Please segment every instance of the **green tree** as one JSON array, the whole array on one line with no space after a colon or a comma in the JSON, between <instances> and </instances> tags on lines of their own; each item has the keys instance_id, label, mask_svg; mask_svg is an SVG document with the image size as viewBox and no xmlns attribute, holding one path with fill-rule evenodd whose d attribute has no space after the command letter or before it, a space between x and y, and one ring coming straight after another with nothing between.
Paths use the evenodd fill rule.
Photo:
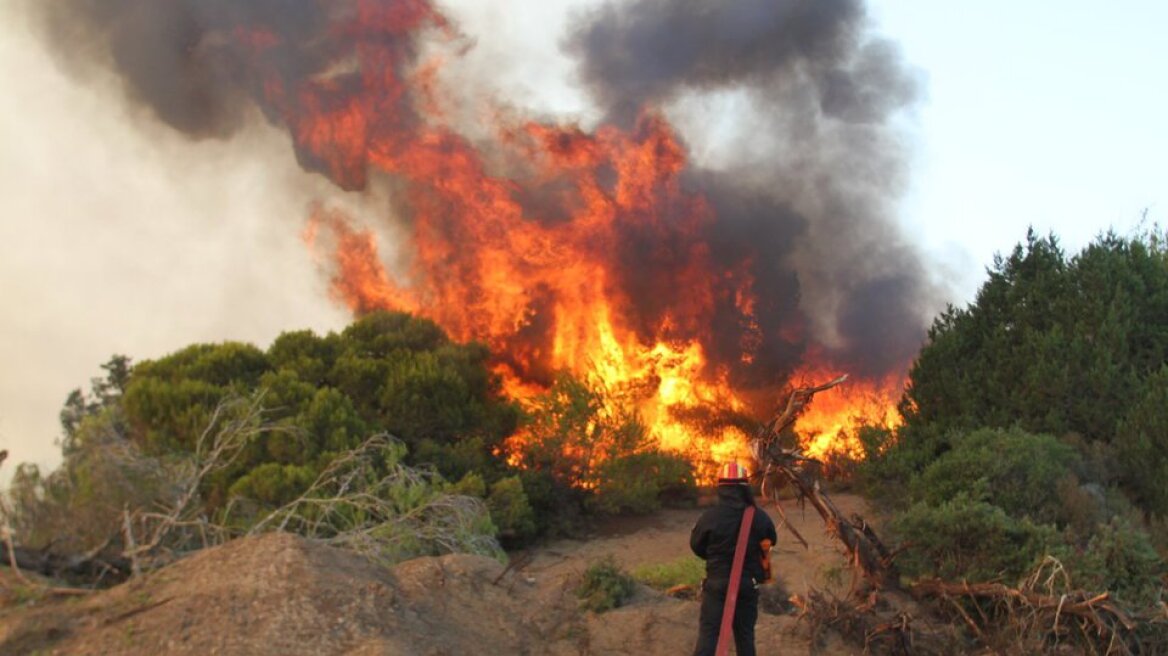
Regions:
<instances>
[{"instance_id":1,"label":"green tree","mask_svg":"<svg viewBox=\"0 0 1168 656\"><path fill-rule=\"evenodd\" d=\"M1146 600L1164 569L1128 497L1145 513L1168 513L1163 484L1168 468L1168 264L1163 239L1151 233L1127 239L1106 233L1069 259L1053 236L1042 238L1032 232L1006 257L997 257L973 303L964 308L950 307L936 319L912 369L900 409L905 421L887 447L870 454L860 471L870 488L885 489L884 498L914 505L896 515L893 525L907 546L900 561L905 572L977 580L1003 575L1018 576L1046 552L1058 556L1080 584L1106 587L1125 598Z\"/></svg>"},{"instance_id":2,"label":"green tree","mask_svg":"<svg viewBox=\"0 0 1168 656\"><path fill-rule=\"evenodd\" d=\"M1076 434L1091 442L1112 443L1119 431L1119 422L1130 413L1150 378L1168 359L1168 260L1156 241L1145 236L1126 240L1111 234L1102 235L1075 257L1068 259L1054 237L1039 238L1033 232L1007 257L997 259L974 303L963 309L951 307L933 323L927 342L911 370L902 406L905 423L897 447L919 452L921 465L950 447L947 436L983 426L1005 428L1016 425L1026 431L1061 436Z\"/></svg>"},{"instance_id":3,"label":"green tree","mask_svg":"<svg viewBox=\"0 0 1168 656\"><path fill-rule=\"evenodd\" d=\"M210 512L222 507L236 493L275 507L296 497L337 454L356 448L369 434L390 433L402 440L409 449L408 463L435 467L457 479L472 469L485 469L502 438L514 431L519 411L500 394L498 382L488 369L488 353L483 346L453 344L433 322L398 313L376 312L360 318L340 333L320 337L308 330L280 334L266 352L246 343L196 344L167 356L138 365L126 384L121 404L130 427L129 437L150 455L191 452L220 400L231 395L249 396L262 391L266 422L281 430L259 432L230 466L218 472L205 483L204 499ZM490 471L492 481L502 474L501 466Z\"/></svg>"},{"instance_id":4,"label":"green tree","mask_svg":"<svg viewBox=\"0 0 1168 656\"><path fill-rule=\"evenodd\" d=\"M935 428L1007 427L1016 423L1027 431L1059 435L1075 432L1094 440L1111 441L1118 418L1123 416L1142 380L1157 370L1168 356L1168 328L1162 318L1168 315L1168 259L1143 239L1125 239L1107 233L1068 261L1054 237L1040 238L1030 231L1025 244L1018 245L1009 257L998 259L972 305L963 309L951 307L936 320L910 376L902 409L907 425L927 424Z\"/></svg>"},{"instance_id":5,"label":"green tree","mask_svg":"<svg viewBox=\"0 0 1168 656\"><path fill-rule=\"evenodd\" d=\"M115 354L101 368L107 372L105 378L91 378L91 390L88 396L79 388L72 390L68 396L59 415L64 437L63 445L65 452L72 448L72 441L82 422L88 417L95 416L105 409L116 405L125 391L133 367L130 360L127 356Z\"/></svg>"},{"instance_id":6,"label":"green tree","mask_svg":"<svg viewBox=\"0 0 1168 656\"><path fill-rule=\"evenodd\" d=\"M1164 365L1155 375L1147 379L1137 401L1120 423L1116 440L1124 480L1132 491L1137 503L1148 510L1161 516L1168 516L1168 428L1168 365Z\"/></svg>"}]
</instances>

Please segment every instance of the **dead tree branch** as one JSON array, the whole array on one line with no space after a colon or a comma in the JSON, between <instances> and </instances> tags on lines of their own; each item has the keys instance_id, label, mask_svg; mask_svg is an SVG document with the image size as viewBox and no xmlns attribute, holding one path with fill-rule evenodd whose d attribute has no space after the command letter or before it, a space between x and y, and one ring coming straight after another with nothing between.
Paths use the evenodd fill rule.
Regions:
<instances>
[{"instance_id":1,"label":"dead tree branch","mask_svg":"<svg viewBox=\"0 0 1168 656\"><path fill-rule=\"evenodd\" d=\"M389 435L376 435L359 447L335 459L301 496L255 522L247 533L254 534L274 530L291 532L353 550L383 562L395 562L409 556L457 552L476 553L498 557L503 553L496 540L483 528L488 514L482 502L474 498L443 493L434 473L400 465L394 456L385 459L384 454L399 454L401 445Z\"/></svg>"},{"instance_id":2,"label":"dead tree branch","mask_svg":"<svg viewBox=\"0 0 1168 656\"><path fill-rule=\"evenodd\" d=\"M1013 642L1047 645L1053 649L1059 645L1074 644L1090 649L1091 653L1127 655L1154 653L1168 641L1168 608L1163 605L1135 611L1114 600L1109 592L1098 592L1072 588L1070 576L1058 559L1048 555L1016 589L1000 583L947 582L937 579L919 581L909 590L918 600L937 600L958 611L979 637L1006 632ZM976 610L976 619L969 611Z\"/></svg>"},{"instance_id":3,"label":"dead tree branch","mask_svg":"<svg viewBox=\"0 0 1168 656\"><path fill-rule=\"evenodd\" d=\"M196 441L193 455L173 473L176 481L174 499L156 512L141 508L128 513L125 523L125 557L130 560L136 571L139 559L150 559L152 568L162 564L175 553L220 544L234 535L229 528L208 518L195 503L202 485L210 476L233 465L243 452L245 446L261 434L291 429L273 426L264 421L263 390L249 397L229 397L219 403ZM134 525L146 536L139 544L134 534Z\"/></svg>"},{"instance_id":4,"label":"dead tree branch","mask_svg":"<svg viewBox=\"0 0 1168 656\"><path fill-rule=\"evenodd\" d=\"M800 502L809 502L821 516L828 532L842 543L852 563L872 585L879 589L897 586L899 577L893 564L891 553L862 518L846 519L823 490L815 471L819 463L815 459L804 456L798 448L784 449L779 442L780 433L794 423L816 394L838 386L848 379L843 375L824 384L794 389L780 412L759 430L751 442L752 453L761 466L761 494L778 506L776 495L778 490L790 484ZM806 541L784 520L783 524L806 547Z\"/></svg>"}]
</instances>

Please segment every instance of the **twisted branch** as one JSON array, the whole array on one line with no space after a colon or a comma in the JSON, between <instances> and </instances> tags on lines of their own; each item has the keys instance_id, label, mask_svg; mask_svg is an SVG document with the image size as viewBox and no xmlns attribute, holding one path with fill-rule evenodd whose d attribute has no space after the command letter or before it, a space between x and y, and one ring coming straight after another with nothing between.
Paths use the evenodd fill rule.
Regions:
<instances>
[{"instance_id":1,"label":"twisted branch","mask_svg":"<svg viewBox=\"0 0 1168 656\"><path fill-rule=\"evenodd\" d=\"M809 502L821 516L828 532L842 543L852 563L874 587L880 588L897 587L899 576L892 562L892 554L877 537L871 526L858 516L847 520L823 490L815 471L820 462L802 454L798 448L786 449L779 444L780 433L793 424L811 402L815 394L834 388L847 380L847 374L820 385L795 389L791 392L783 409L761 428L751 441L752 454L762 467L760 491L763 498L772 500L774 507L778 509L783 525L807 548L807 543L787 520L777 500L777 491L788 484L793 488L800 503Z\"/></svg>"}]
</instances>

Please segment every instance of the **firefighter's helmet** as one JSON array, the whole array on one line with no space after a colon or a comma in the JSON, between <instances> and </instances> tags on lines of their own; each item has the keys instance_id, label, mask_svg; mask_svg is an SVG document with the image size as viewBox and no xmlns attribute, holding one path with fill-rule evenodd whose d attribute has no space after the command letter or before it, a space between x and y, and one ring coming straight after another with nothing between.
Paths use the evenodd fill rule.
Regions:
<instances>
[{"instance_id":1,"label":"firefighter's helmet","mask_svg":"<svg viewBox=\"0 0 1168 656\"><path fill-rule=\"evenodd\" d=\"M748 470L736 461L729 461L720 468L717 485L744 485L748 484L750 475Z\"/></svg>"}]
</instances>

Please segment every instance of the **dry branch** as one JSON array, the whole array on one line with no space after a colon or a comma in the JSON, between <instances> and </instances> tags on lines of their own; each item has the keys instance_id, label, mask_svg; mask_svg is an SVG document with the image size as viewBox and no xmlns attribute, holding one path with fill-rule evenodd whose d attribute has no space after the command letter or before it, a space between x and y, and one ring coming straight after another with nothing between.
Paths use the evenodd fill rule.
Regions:
<instances>
[{"instance_id":1,"label":"dry branch","mask_svg":"<svg viewBox=\"0 0 1168 656\"><path fill-rule=\"evenodd\" d=\"M794 389L790 394L782 410L759 430L750 443L755 458L762 466L761 494L765 498L771 499L783 519L782 524L806 547L807 543L786 520L776 500L777 491L788 484L792 487L801 503L809 502L821 516L829 533L840 541L853 564L874 587L881 588L896 587L899 577L892 562L892 555L865 521L857 516L850 520L846 519L823 490L815 473L819 462L803 455L798 449L784 449L779 442L780 433L794 423L816 394L834 388L847 380L847 374L820 385Z\"/></svg>"},{"instance_id":2,"label":"dry branch","mask_svg":"<svg viewBox=\"0 0 1168 656\"><path fill-rule=\"evenodd\" d=\"M178 470L175 499L158 512L137 509L126 521L125 555L136 565L140 558L167 559L174 553L219 544L233 537L233 530L206 517L194 503L205 480L212 475L232 465L244 451L244 447L261 434L291 430L285 427L275 427L264 421L263 399L266 393L261 391L247 398L229 397L218 404L196 442L193 456ZM146 536L145 542L138 544L131 527L136 524L142 528Z\"/></svg>"},{"instance_id":3,"label":"dry branch","mask_svg":"<svg viewBox=\"0 0 1168 656\"><path fill-rule=\"evenodd\" d=\"M103 446L102 457L114 464L113 471L132 471L168 483L150 508L128 503L108 518L109 537L94 549L83 553L55 553L51 545L41 550L22 547L2 533L10 565L50 576L65 576L90 583L118 580L163 566L182 553L213 546L242 535L271 531L288 531L356 551L387 562L414 555L465 552L501 556L502 551L489 529L489 514L480 499L444 493L444 483L435 473L399 464L405 448L393 437L381 434L333 460L299 498L263 515L253 502L233 498L226 509L211 518L205 511L199 494L209 478L236 463L250 443L260 434L291 429L266 422L262 391L247 398L230 397L219 403L195 442L192 454L177 463L144 457L127 439L119 438ZM0 504L1 530L11 514Z\"/></svg>"},{"instance_id":4,"label":"dry branch","mask_svg":"<svg viewBox=\"0 0 1168 656\"><path fill-rule=\"evenodd\" d=\"M1108 592L1092 592L1084 590L1056 591L1052 584L1045 593L1037 589L1039 574L1052 567L1061 570L1061 563L1048 556L1030 579L1015 589L1000 583L947 582L937 579L920 581L912 586L911 593L918 599L940 601L955 610L979 637L1007 628L1014 633L1017 641L1029 640L1051 645L1060 644L1071 638L1085 640L1101 653L1129 655L1154 653L1142 634L1158 625L1161 640L1168 631L1168 614L1151 610L1136 614L1131 613L1113 600ZM979 620L968 613L968 607L977 608Z\"/></svg>"},{"instance_id":5,"label":"dry branch","mask_svg":"<svg viewBox=\"0 0 1168 656\"><path fill-rule=\"evenodd\" d=\"M812 589L804 596L791 596L791 602L798 610L798 620L809 626L812 653L820 647L828 632L834 631L854 644L863 645L865 654L889 654L904 655L917 653L914 644L923 643L930 646L921 651L928 653L947 653L946 648L931 645L952 645L953 637L945 634L924 636L915 625L913 616L883 604L873 595L863 599L844 599Z\"/></svg>"},{"instance_id":6,"label":"dry branch","mask_svg":"<svg viewBox=\"0 0 1168 656\"><path fill-rule=\"evenodd\" d=\"M272 530L289 531L337 546L341 546L384 562L394 562L409 556L455 552L474 553L499 557L503 553L496 539L483 530L488 514L482 502L471 497L442 493L438 477L429 471L410 468L394 462L384 464L384 454L401 452L400 444L389 435L375 435L357 448L335 459L302 495L254 523L248 534L254 534Z\"/></svg>"}]
</instances>

